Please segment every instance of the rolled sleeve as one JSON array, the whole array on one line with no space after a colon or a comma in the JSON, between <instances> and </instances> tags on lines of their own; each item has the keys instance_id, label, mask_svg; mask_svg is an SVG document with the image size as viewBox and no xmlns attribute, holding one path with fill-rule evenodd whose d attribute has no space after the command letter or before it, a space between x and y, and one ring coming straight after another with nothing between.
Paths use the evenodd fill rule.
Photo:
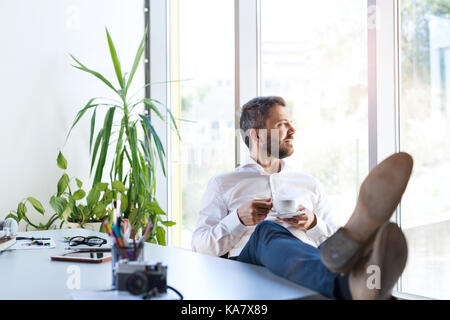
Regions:
<instances>
[{"instance_id":1,"label":"rolled sleeve","mask_svg":"<svg viewBox=\"0 0 450 320\"><path fill-rule=\"evenodd\" d=\"M222 219L222 223L225 225L229 232L231 234L235 236L242 236L242 235L247 229L247 227L241 223L237 213L236 209Z\"/></svg>"},{"instance_id":2,"label":"rolled sleeve","mask_svg":"<svg viewBox=\"0 0 450 320\"><path fill-rule=\"evenodd\" d=\"M218 182L213 177L208 184L202 202L201 208L198 215L197 226L193 233L191 244L193 251L217 256L221 256L229 252L240 239L247 229L240 221L236 210L230 212L224 200Z\"/></svg>"}]
</instances>

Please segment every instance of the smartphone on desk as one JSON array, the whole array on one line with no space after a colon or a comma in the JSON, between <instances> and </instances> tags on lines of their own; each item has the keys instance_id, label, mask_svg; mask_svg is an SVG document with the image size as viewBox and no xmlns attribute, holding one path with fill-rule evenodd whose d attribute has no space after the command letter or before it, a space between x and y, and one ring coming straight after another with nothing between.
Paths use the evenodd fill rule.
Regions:
<instances>
[{"instance_id":1,"label":"smartphone on desk","mask_svg":"<svg viewBox=\"0 0 450 320\"><path fill-rule=\"evenodd\" d=\"M51 261L67 261L72 262L93 263L100 263L110 261L112 260L112 256L111 252L69 252L67 253L63 253L59 255L51 256Z\"/></svg>"}]
</instances>

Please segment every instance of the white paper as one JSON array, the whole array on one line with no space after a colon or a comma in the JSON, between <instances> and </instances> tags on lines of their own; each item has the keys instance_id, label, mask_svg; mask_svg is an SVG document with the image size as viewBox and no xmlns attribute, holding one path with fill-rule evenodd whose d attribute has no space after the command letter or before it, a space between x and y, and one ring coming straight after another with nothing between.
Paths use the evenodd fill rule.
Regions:
<instances>
[{"instance_id":1,"label":"white paper","mask_svg":"<svg viewBox=\"0 0 450 320\"><path fill-rule=\"evenodd\" d=\"M8 250L25 250L44 249L48 249L55 248L56 246L54 241L51 237L50 240L38 240L44 242L48 242L51 244L46 246L42 245L35 245L37 244L31 245L26 245L32 242L31 240L17 240L15 244L7 249Z\"/></svg>"}]
</instances>

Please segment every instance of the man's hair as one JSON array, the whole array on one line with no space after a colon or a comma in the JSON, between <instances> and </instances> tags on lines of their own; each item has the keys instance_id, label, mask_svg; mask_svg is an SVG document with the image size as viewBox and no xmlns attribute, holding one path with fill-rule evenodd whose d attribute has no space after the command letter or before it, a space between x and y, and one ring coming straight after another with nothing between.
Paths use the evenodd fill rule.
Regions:
<instances>
[{"instance_id":1,"label":"man's hair","mask_svg":"<svg viewBox=\"0 0 450 320\"><path fill-rule=\"evenodd\" d=\"M249 147L249 141L248 130L253 129L262 129L266 128L265 120L269 117L271 108L278 105L287 106L283 98L276 96L268 96L266 97L258 97L254 98L242 106L241 114L240 119L240 125L241 133L244 139L245 144Z\"/></svg>"}]
</instances>

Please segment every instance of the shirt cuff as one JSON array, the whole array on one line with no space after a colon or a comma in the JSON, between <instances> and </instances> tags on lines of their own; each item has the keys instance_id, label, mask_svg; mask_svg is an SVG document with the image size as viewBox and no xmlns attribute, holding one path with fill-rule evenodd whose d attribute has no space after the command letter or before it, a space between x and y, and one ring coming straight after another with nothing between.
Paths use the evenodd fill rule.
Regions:
<instances>
[{"instance_id":1,"label":"shirt cuff","mask_svg":"<svg viewBox=\"0 0 450 320\"><path fill-rule=\"evenodd\" d=\"M319 244L321 243L322 238L326 237L326 230L327 230L325 221L324 221L316 215L316 225L312 228L308 230L306 230L306 234L314 241Z\"/></svg>"},{"instance_id":2,"label":"shirt cuff","mask_svg":"<svg viewBox=\"0 0 450 320\"><path fill-rule=\"evenodd\" d=\"M225 225L229 232L230 233L235 236L240 236L249 228L241 223L237 213L236 209L229 214L222 219L222 223Z\"/></svg>"}]
</instances>

